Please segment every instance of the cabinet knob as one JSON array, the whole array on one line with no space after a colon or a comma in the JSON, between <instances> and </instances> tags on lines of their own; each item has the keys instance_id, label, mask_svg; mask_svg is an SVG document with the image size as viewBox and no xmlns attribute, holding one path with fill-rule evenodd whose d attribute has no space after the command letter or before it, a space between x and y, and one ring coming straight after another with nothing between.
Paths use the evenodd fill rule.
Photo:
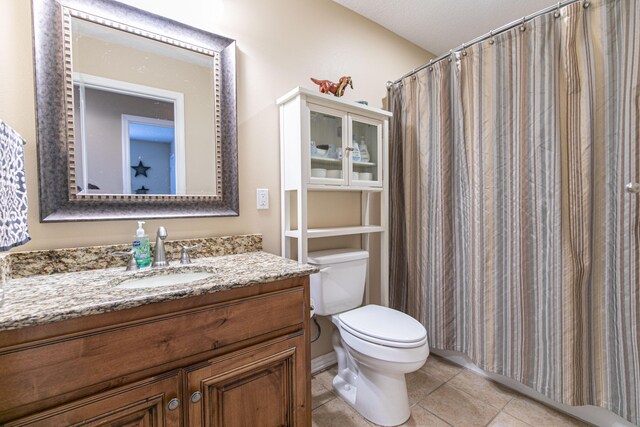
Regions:
<instances>
[{"instance_id":1,"label":"cabinet knob","mask_svg":"<svg viewBox=\"0 0 640 427\"><path fill-rule=\"evenodd\" d=\"M190 401L193 403L196 403L200 401L202 397L202 396L201 392L197 391L191 395Z\"/></svg>"},{"instance_id":2,"label":"cabinet knob","mask_svg":"<svg viewBox=\"0 0 640 427\"><path fill-rule=\"evenodd\" d=\"M174 398L169 401L167 406L170 411L172 411L178 408L180 404L180 400L176 398Z\"/></svg>"}]
</instances>

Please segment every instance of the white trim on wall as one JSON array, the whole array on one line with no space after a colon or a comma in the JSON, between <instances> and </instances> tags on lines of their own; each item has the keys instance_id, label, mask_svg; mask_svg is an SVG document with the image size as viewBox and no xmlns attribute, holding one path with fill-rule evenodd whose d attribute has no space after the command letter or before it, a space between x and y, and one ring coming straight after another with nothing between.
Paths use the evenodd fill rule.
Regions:
<instances>
[{"instance_id":1,"label":"white trim on wall","mask_svg":"<svg viewBox=\"0 0 640 427\"><path fill-rule=\"evenodd\" d=\"M80 101L79 110L80 140L79 142L81 146L82 170L82 182L81 180L82 190L87 194L91 192L88 186L88 174L87 161L86 138L86 122L85 109L86 105L85 96L85 86L80 85L79 88Z\"/></svg>"},{"instance_id":2,"label":"white trim on wall","mask_svg":"<svg viewBox=\"0 0 640 427\"><path fill-rule=\"evenodd\" d=\"M314 374L318 372L326 369L336 364L337 364L337 357L335 351L330 351L332 352L317 357L311 360L311 373Z\"/></svg>"}]
</instances>

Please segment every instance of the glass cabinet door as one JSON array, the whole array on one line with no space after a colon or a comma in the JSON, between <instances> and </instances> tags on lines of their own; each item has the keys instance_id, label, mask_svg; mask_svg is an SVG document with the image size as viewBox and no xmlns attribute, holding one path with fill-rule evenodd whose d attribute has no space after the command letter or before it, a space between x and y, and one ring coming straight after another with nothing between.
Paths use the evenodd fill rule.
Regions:
<instances>
[{"instance_id":1,"label":"glass cabinet door","mask_svg":"<svg viewBox=\"0 0 640 427\"><path fill-rule=\"evenodd\" d=\"M351 171L350 182L352 186L381 186L382 170L381 166L382 154L381 150L382 132L382 123L378 121L362 117L350 116L351 133L349 146Z\"/></svg>"},{"instance_id":2,"label":"glass cabinet door","mask_svg":"<svg viewBox=\"0 0 640 427\"><path fill-rule=\"evenodd\" d=\"M310 162L309 171L309 183L323 184L346 185L348 177L347 168L349 162L344 157L343 130L347 126L346 114L336 110L309 104L310 112L310 126L309 155Z\"/></svg>"}]
</instances>

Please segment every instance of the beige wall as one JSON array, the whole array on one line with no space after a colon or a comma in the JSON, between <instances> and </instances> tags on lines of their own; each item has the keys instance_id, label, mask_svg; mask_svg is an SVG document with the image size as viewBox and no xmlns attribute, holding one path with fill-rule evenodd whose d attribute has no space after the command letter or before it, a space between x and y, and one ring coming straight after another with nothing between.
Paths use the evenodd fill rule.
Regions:
<instances>
[{"instance_id":1,"label":"beige wall","mask_svg":"<svg viewBox=\"0 0 640 427\"><path fill-rule=\"evenodd\" d=\"M308 77L336 79L343 75L352 75L355 90L346 90L345 99L368 100L371 106L381 107L386 94L385 83L424 63L432 57L429 53L329 0L226 0L224 14L216 13L214 0L159 1L155 0L129 0L124 2L205 30L217 33L237 40L238 123L239 147L240 217L227 218L152 220L145 225L151 235L160 224L167 226L170 239L246 233L263 233L265 251L280 253L279 170L279 147L277 98L297 86L313 87ZM65 223L39 224L36 144L32 55L30 2L25 0L1 0L0 8L0 117L26 138L26 166L30 208L29 223L33 240L17 250L29 250L130 242L136 227L135 221ZM319 194L317 200L310 200L310 208L314 213L309 225L320 225L330 219L333 225L357 223L359 216L359 199L345 194L329 201L327 194ZM255 188L269 188L271 210L256 211ZM335 244L358 245L358 237L347 237L329 241L314 241L315 249L330 247ZM320 346L314 346L314 356L330 350L330 335L325 333ZM335 218L335 203L341 204L351 214Z\"/></svg>"},{"instance_id":2,"label":"beige wall","mask_svg":"<svg viewBox=\"0 0 640 427\"><path fill-rule=\"evenodd\" d=\"M216 15L212 1L198 0L169 1L145 0L128 0L127 3L237 40L238 125L239 145L240 217L148 221L147 227L151 233L160 224L166 225L172 239L240 233L263 233L265 250L279 253L279 194L278 113L275 103L276 98L298 85L312 87L309 77L335 78L348 73L353 77L355 90L347 90L345 98L353 100L366 99L373 106L380 106L385 93L385 81L397 78L410 69L423 63L431 57L427 52L329 0L289 0L267 1L243 0L226 1L224 14ZM98 224L92 222L44 224L39 223L37 193L37 163L35 125L30 2L23 0L1 0L0 9L0 117L18 130L27 141L26 150L27 180L30 206L29 221L33 241L17 250L27 250L128 242L136 227L134 221L115 221ZM255 190L258 186L270 189L270 211L258 211L255 207Z\"/></svg>"}]
</instances>

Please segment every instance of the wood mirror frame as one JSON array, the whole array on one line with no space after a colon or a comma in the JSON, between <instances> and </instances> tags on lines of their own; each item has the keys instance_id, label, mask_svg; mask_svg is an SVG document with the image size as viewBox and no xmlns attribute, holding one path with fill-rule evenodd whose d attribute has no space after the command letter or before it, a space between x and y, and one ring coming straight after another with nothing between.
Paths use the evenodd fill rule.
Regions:
<instances>
[{"instance_id":1,"label":"wood mirror frame","mask_svg":"<svg viewBox=\"0 0 640 427\"><path fill-rule=\"evenodd\" d=\"M210 33L110 0L33 0L33 31L38 158L40 221L46 222L188 217L239 216L239 193L238 189L235 48L234 40ZM148 37L161 41L195 46L217 53L219 60L219 107L217 120L220 149L211 163L220 162L219 176L221 183L221 192L214 197L193 195L164 195L141 197L135 195L91 197L78 197L71 188L75 181L69 165L73 158L70 154L74 139L73 110L69 111L69 99L72 99L73 83L70 74L70 52L66 51L65 37L69 36L69 26L62 8L68 8L141 30Z\"/></svg>"}]
</instances>

